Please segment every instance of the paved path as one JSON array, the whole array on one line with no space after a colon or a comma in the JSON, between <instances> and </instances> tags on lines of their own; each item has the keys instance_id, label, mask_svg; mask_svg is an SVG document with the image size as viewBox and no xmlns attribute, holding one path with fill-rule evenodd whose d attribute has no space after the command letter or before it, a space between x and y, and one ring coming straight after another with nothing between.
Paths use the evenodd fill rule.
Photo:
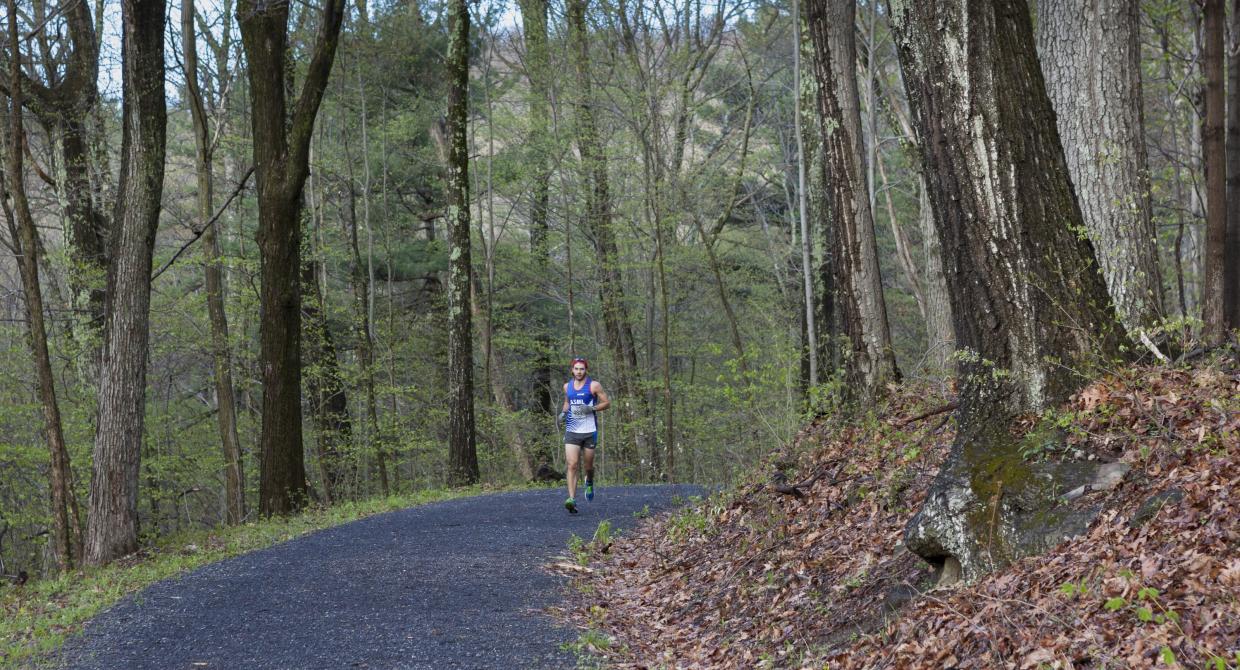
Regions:
<instances>
[{"instance_id":1,"label":"paved path","mask_svg":"<svg viewBox=\"0 0 1240 670\"><path fill-rule=\"evenodd\" d=\"M592 503L580 502L581 514L570 515L562 508L563 490L545 490L490 495L433 504L370 517L209 566L154 585L93 619L60 655L65 667L88 669L271 669L572 668L575 660L559 646L576 638L577 632L557 625L540 610L562 599L563 580L542 570L549 557L565 552L570 533L589 538L603 518L622 528L635 523L634 512L648 505L652 512L670 507L674 497L701 493L692 486L603 487Z\"/></svg>"}]
</instances>

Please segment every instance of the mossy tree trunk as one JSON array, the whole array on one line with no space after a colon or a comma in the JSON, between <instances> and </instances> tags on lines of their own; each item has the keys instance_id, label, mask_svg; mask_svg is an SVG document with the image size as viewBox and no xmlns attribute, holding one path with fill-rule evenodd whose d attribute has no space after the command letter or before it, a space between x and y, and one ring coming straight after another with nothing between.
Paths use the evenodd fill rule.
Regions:
<instances>
[{"instance_id":1,"label":"mossy tree trunk","mask_svg":"<svg viewBox=\"0 0 1240 670\"><path fill-rule=\"evenodd\" d=\"M1035 49L1029 9L1024 0L947 0L935 3L905 3L892 8L898 53L923 151L924 169L944 251L944 262L961 359L959 369L961 384L958 438L925 503L905 532L908 548L931 561L957 560L967 577L976 576L1080 529L1082 520L1057 508L1051 491L1058 484L1088 475L1087 469L1063 465L1042 473L1025 461L1008 428L1017 415L1040 412L1060 402L1090 378L1100 357L1118 357L1123 334L1094 256L1073 191Z\"/></svg>"},{"instance_id":2,"label":"mossy tree trunk","mask_svg":"<svg viewBox=\"0 0 1240 670\"><path fill-rule=\"evenodd\" d=\"M103 138L93 136L91 126L99 108L98 78L99 44L89 2L75 2L63 7L65 26L64 41L53 48L51 31L39 30L32 34L39 51L50 56L40 63L41 82L30 76L22 76L24 104L35 113L52 143L54 186L63 211L65 235L72 264L69 275L75 306L85 309L89 319L89 332L96 333L102 328L104 315L104 284L109 264L109 221L92 180L92 142L102 142ZM47 20L40 4L36 3L34 20ZM97 355L97 342L90 345ZM93 354L91 365L98 364ZM54 51L60 58L50 58Z\"/></svg>"},{"instance_id":3,"label":"mossy tree trunk","mask_svg":"<svg viewBox=\"0 0 1240 670\"><path fill-rule=\"evenodd\" d=\"M89 565L101 565L137 550L138 533L137 493L140 455L143 443L152 259L163 191L167 119L164 70L165 3L148 0L123 0L122 5L122 48L123 82L121 167L115 218L116 227L111 236L98 400L98 421L94 448L89 510L84 559Z\"/></svg>"},{"instance_id":4,"label":"mossy tree trunk","mask_svg":"<svg viewBox=\"0 0 1240 670\"><path fill-rule=\"evenodd\" d=\"M449 82L447 122L448 144L447 179L447 213L450 246L448 276L449 344L449 461L448 482L454 486L476 483L480 475L477 457L473 389L472 316L469 303L471 280L470 226L467 127L469 64L469 11L465 0L452 0L449 7L449 46L446 66Z\"/></svg>"}]
</instances>

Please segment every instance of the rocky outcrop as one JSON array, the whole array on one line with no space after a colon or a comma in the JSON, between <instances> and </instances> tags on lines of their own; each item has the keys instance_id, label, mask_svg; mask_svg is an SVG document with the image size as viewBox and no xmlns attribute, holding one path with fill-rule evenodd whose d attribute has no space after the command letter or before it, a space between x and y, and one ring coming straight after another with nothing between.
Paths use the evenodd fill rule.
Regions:
<instances>
[{"instance_id":1,"label":"rocky outcrop","mask_svg":"<svg viewBox=\"0 0 1240 670\"><path fill-rule=\"evenodd\" d=\"M1104 463L1076 458L1032 460L1021 451L1028 443L1000 435L995 443L958 441L928 494L925 503L906 528L905 543L909 550L936 566L938 585L947 585L959 579L970 580L1026 556L1039 554L1086 530L1102 507L1083 499L1087 493L1114 488L1131 467L1124 463Z\"/></svg>"}]
</instances>

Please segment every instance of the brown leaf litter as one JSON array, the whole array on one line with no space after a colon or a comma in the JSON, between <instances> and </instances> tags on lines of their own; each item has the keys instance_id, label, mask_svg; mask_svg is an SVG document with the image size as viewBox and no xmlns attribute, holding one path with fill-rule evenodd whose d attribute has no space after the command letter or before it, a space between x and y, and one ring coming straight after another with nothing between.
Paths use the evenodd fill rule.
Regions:
<instances>
[{"instance_id":1,"label":"brown leaf litter","mask_svg":"<svg viewBox=\"0 0 1240 670\"><path fill-rule=\"evenodd\" d=\"M1105 507L1086 534L968 584L930 591L930 568L902 547L902 535L955 436L950 413L935 412L954 400L935 387L909 384L894 391L874 417L846 424L823 420L806 427L788 453L776 455L744 483L672 516L651 520L592 556L591 572L574 576L583 596L564 615L575 624L600 632L610 643L590 645L613 668L1140 668L1149 667L1240 668L1240 371L1217 363L1190 369L1134 366L1081 389L1056 415L1069 434L1068 446L1100 459L1131 463L1132 469L1115 490L1085 494Z\"/></svg>"}]
</instances>

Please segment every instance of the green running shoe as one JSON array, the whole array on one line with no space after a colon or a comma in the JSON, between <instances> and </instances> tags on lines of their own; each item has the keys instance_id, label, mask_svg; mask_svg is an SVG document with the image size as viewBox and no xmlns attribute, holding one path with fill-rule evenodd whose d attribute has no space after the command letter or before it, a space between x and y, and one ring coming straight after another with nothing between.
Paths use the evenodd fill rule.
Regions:
<instances>
[{"instance_id":1,"label":"green running shoe","mask_svg":"<svg viewBox=\"0 0 1240 670\"><path fill-rule=\"evenodd\" d=\"M566 499L564 504L565 508L571 513L574 514L578 513L578 512L574 498L570 497Z\"/></svg>"},{"instance_id":2,"label":"green running shoe","mask_svg":"<svg viewBox=\"0 0 1240 670\"><path fill-rule=\"evenodd\" d=\"M592 501L594 496L594 488L592 480L587 480L585 483L585 496L587 501Z\"/></svg>"}]
</instances>

